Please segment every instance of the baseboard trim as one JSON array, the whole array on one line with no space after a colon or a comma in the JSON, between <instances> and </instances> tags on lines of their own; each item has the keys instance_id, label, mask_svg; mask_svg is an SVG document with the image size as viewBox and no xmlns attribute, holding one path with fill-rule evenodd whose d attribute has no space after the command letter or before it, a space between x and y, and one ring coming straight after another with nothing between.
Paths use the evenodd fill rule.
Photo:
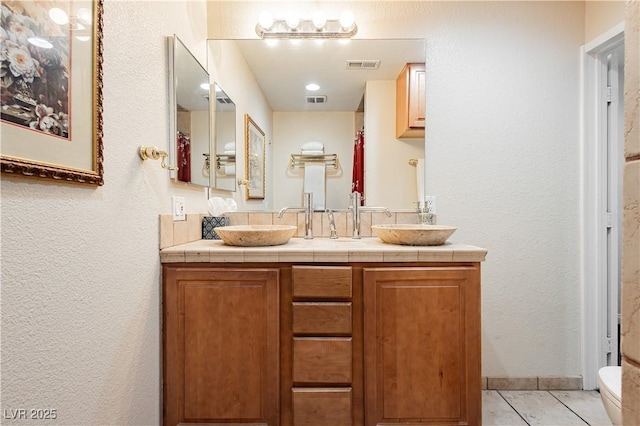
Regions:
<instances>
[{"instance_id":1,"label":"baseboard trim","mask_svg":"<svg viewBox=\"0 0 640 426\"><path fill-rule=\"evenodd\" d=\"M581 376L545 376L543 377L482 377L482 389L487 390L583 390L583 380Z\"/></svg>"}]
</instances>

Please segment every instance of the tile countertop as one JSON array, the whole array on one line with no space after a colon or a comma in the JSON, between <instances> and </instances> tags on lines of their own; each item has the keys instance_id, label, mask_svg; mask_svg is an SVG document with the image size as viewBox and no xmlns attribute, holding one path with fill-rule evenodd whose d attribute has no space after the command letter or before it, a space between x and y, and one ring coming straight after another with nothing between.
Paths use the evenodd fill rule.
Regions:
<instances>
[{"instance_id":1,"label":"tile countertop","mask_svg":"<svg viewBox=\"0 0 640 426\"><path fill-rule=\"evenodd\" d=\"M220 240L199 240L166 248L160 250L161 263L201 262L241 263L246 262L409 262L483 262L487 253L486 249L460 243L448 242L440 246L406 246L387 244L375 237L364 238L357 240L349 238L330 239L326 238L315 238L310 240L294 237L286 244L277 246L259 247L243 247L227 246Z\"/></svg>"}]
</instances>

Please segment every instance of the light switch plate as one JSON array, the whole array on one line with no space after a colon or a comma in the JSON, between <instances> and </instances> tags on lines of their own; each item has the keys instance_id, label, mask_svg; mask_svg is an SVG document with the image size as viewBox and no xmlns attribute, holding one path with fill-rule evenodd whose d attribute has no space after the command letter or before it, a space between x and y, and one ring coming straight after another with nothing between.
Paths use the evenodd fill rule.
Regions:
<instances>
[{"instance_id":1,"label":"light switch plate","mask_svg":"<svg viewBox=\"0 0 640 426\"><path fill-rule=\"evenodd\" d=\"M172 196L172 212L174 221L182 221L186 220L186 216L185 209L186 211L185 199L184 197Z\"/></svg>"}]
</instances>

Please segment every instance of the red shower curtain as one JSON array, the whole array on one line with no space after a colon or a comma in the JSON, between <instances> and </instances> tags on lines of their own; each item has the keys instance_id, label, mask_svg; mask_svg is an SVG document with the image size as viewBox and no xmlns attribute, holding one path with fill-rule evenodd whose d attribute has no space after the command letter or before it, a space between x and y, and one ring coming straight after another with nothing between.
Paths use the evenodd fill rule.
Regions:
<instances>
[{"instance_id":1,"label":"red shower curtain","mask_svg":"<svg viewBox=\"0 0 640 426\"><path fill-rule=\"evenodd\" d=\"M177 150L178 163L177 180L184 182L191 182L190 175L191 170L190 165L190 140L189 136L182 133L178 131Z\"/></svg>"},{"instance_id":2,"label":"red shower curtain","mask_svg":"<svg viewBox=\"0 0 640 426\"><path fill-rule=\"evenodd\" d=\"M364 195L364 129L357 132L354 144L353 172L352 177L352 192L356 191L361 194L361 205L364 205L365 200Z\"/></svg>"}]
</instances>

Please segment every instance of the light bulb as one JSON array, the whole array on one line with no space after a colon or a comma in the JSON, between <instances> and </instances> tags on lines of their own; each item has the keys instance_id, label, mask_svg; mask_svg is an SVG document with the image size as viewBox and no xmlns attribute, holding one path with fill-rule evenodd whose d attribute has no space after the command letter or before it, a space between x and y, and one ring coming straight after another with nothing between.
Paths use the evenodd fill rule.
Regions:
<instances>
[{"instance_id":1,"label":"light bulb","mask_svg":"<svg viewBox=\"0 0 640 426\"><path fill-rule=\"evenodd\" d=\"M65 25L69 23L69 19L67 13L61 9L59 8L51 8L49 11L49 16L53 22L59 25Z\"/></svg>"},{"instance_id":2,"label":"light bulb","mask_svg":"<svg viewBox=\"0 0 640 426\"><path fill-rule=\"evenodd\" d=\"M310 83L305 86L306 90L312 91L316 91L320 89L320 87L318 84L312 83Z\"/></svg>"},{"instance_id":3,"label":"light bulb","mask_svg":"<svg viewBox=\"0 0 640 426\"><path fill-rule=\"evenodd\" d=\"M267 30L271 28L273 26L274 20L271 14L267 11L264 11L260 13L258 20L259 25L264 29Z\"/></svg>"},{"instance_id":4,"label":"light bulb","mask_svg":"<svg viewBox=\"0 0 640 426\"><path fill-rule=\"evenodd\" d=\"M200 86L200 88L204 90L209 91L210 87L209 83L202 83Z\"/></svg>"},{"instance_id":5,"label":"light bulb","mask_svg":"<svg viewBox=\"0 0 640 426\"><path fill-rule=\"evenodd\" d=\"M313 16L312 20L314 27L318 30L322 30L326 24L327 19L323 11L316 11Z\"/></svg>"},{"instance_id":6,"label":"light bulb","mask_svg":"<svg viewBox=\"0 0 640 426\"><path fill-rule=\"evenodd\" d=\"M342 28L346 30L350 30L352 29L355 22L355 18L352 12L351 12L347 10L340 15L339 21Z\"/></svg>"},{"instance_id":7,"label":"light bulb","mask_svg":"<svg viewBox=\"0 0 640 426\"><path fill-rule=\"evenodd\" d=\"M292 30L296 30L299 25L300 21L299 17L293 13L289 13L286 19L286 23L288 27Z\"/></svg>"}]
</instances>

